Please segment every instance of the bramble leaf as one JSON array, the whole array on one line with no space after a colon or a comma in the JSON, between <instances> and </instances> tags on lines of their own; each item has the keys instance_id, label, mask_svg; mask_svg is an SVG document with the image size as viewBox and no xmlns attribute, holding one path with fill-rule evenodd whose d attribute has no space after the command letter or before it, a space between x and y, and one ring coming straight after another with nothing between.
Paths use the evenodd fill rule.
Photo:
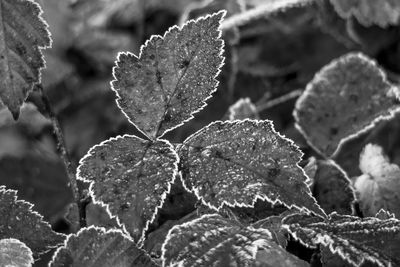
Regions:
<instances>
[{"instance_id":1,"label":"bramble leaf","mask_svg":"<svg viewBox=\"0 0 400 267\"><path fill-rule=\"evenodd\" d=\"M146 252L138 248L131 239L118 230L111 230L107 231L103 228L97 227L88 227L80 230L76 235L74 234L69 235L64 245L58 249L54 255L52 260L49 265L51 267L65 266L78 267L82 266L89 267L107 267L111 266L122 267L128 266L147 267L153 267L157 266L146 253Z\"/></svg>"},{"instance_id":2,"label":"bramble leaf","mask_svg":"<svg viewBox=\"0 0 400 267\"><path fill-rule=\"evenodd\" d=\"M169 190L170 183L174 178L177 171L177 164L178 158L171 145L167 141L159 140L154 142L141 139L135 136L126 135L110 139L102 143L91 148L86 156L81 159L78 169L78 179L85 181L90 183L90 193L95 202L106 205L110 213L118 218L120 223L124 225L129 233L134 237L136 241L142 236L142 233L152 219L157 209L162 203L165 195Z\"/></svg>"},{"instance_id":3,"label":"bramble leaf","mask_svg":"<svg viewBox=\"0 0 400 267\"><path fill-rule=\"evenodd\" d=\"M285 205L307 210L319 215L325 216L324 212L317 204L305 182L307 178L298 164L303 154L292 141L282 136L274 130L272 122L267 120L263 121L246 120L242 121L229 121L223 122L219 121L212 123L186 139L179 151L181 160L183 180L187 189L192 190L207 203L216 208L220 208L224 204L252 206L257 198L266 199L271 202L280 202Z\"/></svg>"},{"instance_id":4,"label":"bramble leaf","mask_svg":"<svg viewBox=\"0 0 400 267\"><path fill-rule=\"evenodd\" d=\"M212 215L205 215L200 218L191 221L178 226L174 226L169 233L163 247L163 266L253 266L274 266L278 267L301 266L307 266L309 264L288 253L271 239L271 233L266 229L258 229L251 227L244 227L233 221L225 219L219 215L214 214Z\"/></svg>"},{"instance_id":5,"label":"bramble leaf","mask_svg":"<svg viewBox=\"0 0 400 267\"><path fill-rule=\"evenodd\" d=\"M23 267L29 267L33 265L34 261L33 257L32 252L24 243L16 239L11 238L9 239L0 239L0 266L10 267L14 266Z\"/></svg>"},{"instance_id":6,"label":"bramble leaf","mask_svg":"<svg viewBox=\"0 0 400 267\"><path fill-rule=\"evenodd\" d=\"M295 238L307 245L312 246L319 244L330 249L332 253L336 253L348 262L354 266L358 266L366 260L374 262L381 266L400 266L400 259L399 255L400 247L400 221L393 218L386 220L368 217L363 219L356 217L332 213L328 221L323 221L321 218L298 214L286 217L283 223L286 224L286 228L292 233Z\"/></svg>"},{"instance_id":7,"label":"bramble leaf","mask_svg":"<svg viewBox=\"0 0 400 267\"><path fill-rule=\"evenodd\" d=\"M118 105L131 122L141 131L150 138L154 139L179 126L193 118L193 114L205 107L205 102L216 89L218 82L216 78L223 64L224 58L222 54L224 45L219 28L220 23L226 11L222 11L186 23L181 28L175 27L170 28L163 37L159 36L152 36L141 49L139 57L129 53L120 53L113 71L114 79L111 86L116 92Z\"/></svg>"},{"instance_id":8,"label":"bramble leaf","mask_svg":"<svg viewBox=\"0 0 400 267\"><path fill-rule=\"evenodd\" d=\"M367 27L375 25L385 28L392 25L398 25L400 21L400 2L397 0L382 0L378 1L374 0L330 0L338 14L343 18L347 19L353 16L363 25Z\"/></svg>"},{"instance_id":9,"label":"bramble leaf","mask_svg":"<svg viewBox=\"0 0 400 267\"><path fill-rule=\"evenodd\" d=\"M0 239L14 238L19 240L24 243L33 251L34 255L41 254L62 243L64 239L64 235L52 231L51 227L48 223L44 221L42 216L36 212L32 210L32 204L23 200L17 200L17 192L13 190L8 190L4 187L0 185Z\"/></svg>"},{"instance_id":10,"label":"bramble leaf","mask_svg":"<svg viewBox=\"0 0 400 267\"><path fill-rule=\"evenodd\" d=\"M331 160L316 160L314 162L316 169L314 175L310 174L306 171L307 175L313 180L312 189L313 195L321 207L328 214L335 211L341 214L352 214L353 210L352 205L355 199L355 194L351 186L351 182L347 175L336 163Z\"/></svg>"},{"instance_id":11,"label":"bramble leaf","mask_svg":"<svg viewBox=\"0 0 400 267\"><path fill-rule=\"evenodd\" d=\"M48 26L41 16L42 11L39 5L35 2L31 0L0 0L0 75L1 79L0 86L0 100L6 105L13 115L14 119L18 119L20 107L35 84L40 82L40 69L44 67L44 60L40 49L50 47L51 43L50 34L48 30Z\"/></svg>"},{"instance_id":12,"label":"bramble leaf","mask_svg":"<svg viewBox=\"0 0 400 267\"><path fill-rule=\"evenodd\" d=\"M361 176L357 177L354 184L360 204L361 212L362 210L364 216L374 216L382 209L395 214L399 219L400 215L400 168L398 165L390 163L389 158L384 153L382 148L378 145L368 144L361 153L360 158L360 169L363 173Z\"/></svg>"},{"instance_id":13,"label":"bramble leaf","mask_svg":"<svg viewBox=\"0 0 400 267\"><path fill-rule=\"evenodd\" d=\"M241 98L235 103L229 107L229 120L243 120L247 118L252 119L259 119L259 115L256 106L251 102L250 98Z\"/></svg>"},{"instance_id":14,"label":"bramble leaf","mask_svg":"<svg viewBox=\"0 0 400 267\"><path fill-rule=\"evenodd\" d=\"M383 71L378 67L374 61L360 53L350 53L339 58L322 68L308 85L302 96L298 99L294 113L296 121L296 126L306 138L310 145L319 152L327 156L332 156L337 153L344 142L371 128L376 122L392 118L394 113L399 112L400 108L399 101L399 88L389 83Z\"/></svg>"}]
</instances>

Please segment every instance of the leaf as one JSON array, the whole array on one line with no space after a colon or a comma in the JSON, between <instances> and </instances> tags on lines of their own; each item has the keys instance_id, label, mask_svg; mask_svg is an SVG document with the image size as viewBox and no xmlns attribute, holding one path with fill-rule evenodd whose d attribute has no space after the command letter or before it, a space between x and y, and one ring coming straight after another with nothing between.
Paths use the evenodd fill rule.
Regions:
<instances>
[{"instance_id":1,"label":"leaf","mask_svg":"<svg viewBox=\"0 0 400 267\"><path fill-rule=\"evenodd\" d=\"M15 238L26 244L33 252L36 255L44 253L60 244L64 239L64 235L54 232L49 224L43 220L42 216L31 209L33 205L28 202L21 200L17 200L17 195L15 190L8 190L4 187L0 185L0 239Z\"/></svg>"},{"instance_id":2,"label":"leaf","mask_svg":"<svg viewBox=\"0 0 400 267\"><path fill-rule=\"evenodd\" d=\"M240 13L245 11L245 6L246 4L244 0L204 0L199 2L195 2L188 6L181 18L183 22L190 19L195 19L201 16L208 15L206 14L217 12L220 10L225 9L227 12L227 17L236 14Z\"/></svg>"},{"instance_id":3,"label":"leaf","mask_svg":"<svg viewBox=\"0 0 400 267\"><path fill-rule=\"evenodd\" d=\"M185 140L179 152L181 160L183 179L186 187L190 190L194 190L198 197L213 207L220 208L222 204L252 206L257 198L265 199L271 202L280 202L285 205L307 210L319 215L326 216L317 204L305 182L307 178L298 164L303 154L292 141L282 136L274 130L272 122L267 120L263 121L245 120L237 121L215 122L200 130Z\"/></svg>"},{"instance_id":4,"label":"leaf","mask_svg":"<svg viewBox=\"0 0 400 267\"><path fill-rule=\"evenodd\" d=\"M400 168L398 165L390 163L389 159L384 153L382 148L378 145L368 144L361 153L360 158L360 170L364 173L355 180L354 186L356 190L360 204L360 207L364 216L374 216L382 209L395 214L398 219L400 216Z\"/></svg>"},{"instance_id":5,"label":"leaf","mask_svg":"<svg viewBox=\"0 0 400 267\"><path fill-rule=\"evenodd\" d=\"M356 217L332 213L328 221L324 221L320 218L303 215L296 215L288 216L283 222L288 230L293 234L295 238L306 244L311 246L319 244L330 249L330 251L339 255L345 260L354 266L358 266L366 260L375 262L380 266L399 266L400 262L399 252L400 250L400 221L396 219L380 220L376 218L365 218L363 219Z\"/></svg>"},{"instance_id":6,"label":"leaf","mask_svg":"<svg viewBox=\"0 0 400 267\"><path fill-rule=\"evenodd\" d=\"M0 75L1 79L0 86L0 100L6 105L13 115L14 119L18 119L20 107L35 84L40 82L40 69L44 67L44 60L40 49L51 47L51 41L50 34L48 30L48 26L42 17L42 11L39 5L31 0L0 0Z\"/></svg>"},{"instance_id":7,"label":"leaf","mask_svg":"<svg viewBox=\"0 0 400 267\"><path fill-rule=\"evenodd\" d=\"M382 0L378 1L374 0L330 0L338 14L343 18L347 19L353 16L364 26L369 27L373 25L377 25L383 28L393 25L398 25L400 21L400 2L397 0Z\"/></svg>"},{"instance_id":8,"label":"leaf","mask_svg":"<svg viewBox=\"0 0 400 267\"><path fill-rule=\"evenodd\" d=\"M252 119L259 119L259 115L256 106L251 102L250 98L241 98L229 108L229 120L243 120L247 118Z\"/></svg>"},{"instance_id":9,"label":"leaf","mask_svg":"<svg viewBox=\"0 0 400 267\"><path fill-rule=\"evenodd\" d=\"M395 113L399 112L399 88L389 83L386 76L373 60L359 53L350 53L335 60L321 69L307 86L303 94L297 101L294 116L296 120L296 126L302 133L313 148L320 153L331 157L337 153L343 143L374 126L375 123L392 118Z\"/></svg>"},{"instance_id":10,"label":"leaf","mask_svg":"<svg viewBox=\"0 0 400 267\"><path fill-rule=\"evenodd\" d=\"M16 239L11 238L9 239L0 239L0 266L11 267L15 266L18 267L29 267L33 265L34 261L33 257L32 252L25 244L20 241Z\"/></svg>"},{"instance_id":11,"label":"leaf","mask_svg":"<svg viewBox=\"0 0 400 267\"><path fill-rule=\"evenodd\" d=\"M288 266L308 266L308 264L290 254L276 244L272 241L270 232L266 229L256 229L252 227L244 227L232 221L225 219L219 215L215 214L211 215L204 215L202 217L172 228L168 235L163 247L163 266L261 266L256 264L261 262L272 264L267 266L275 266L279 267Z\"/></svg>"},{"instance_id":12,"label":"leaf","mask_svg":"<svg viewBox=\"0 0 400 267\"><path fill-rule=\"evenodd\" d=\"M74 234L69 235L64 245L58 249L54 255L52 260L49 265L51 267L65 266L78 267L82 266L89 267L107 267L111 266L120 267L126 267L130 266L141 267L153 267L157 266L146 253L146 252L136 247L135 243L120 231L118 230L110 230L106 231L104 228L96 227L89 227L87 228L82 228L76 235Z\"/></svg>"},{"instance_id":13,"label":"leaf","mask_svg":"<svg viewBox=\"0 0 400 267\"><path fill-rule=\"evenodd\" d=\"M355 200L355 194L351 186L351 182L346 173L332 160L315 160L316 169L315 176L310 177L313 181L312 189L313 195L321 207L328 214L335 211L341 214L352 214L353 210L353 203Z\"/></svg>"},{"instance_id":14,"label":"leaf","mask_svg":"<svg viewBox=\"0 0 400 267\"><path fill-rule=\"evenodd\" d=\"M152 36L141 49L141 53L138 57L130 53L120 53L113 71L114 79L111 84L117 95L117 103L127 117L139 130L152 139L159 137L193 118L193 114L205 107L205 102L216 89L218 83L216 79L225 58L222 56L224 43L221 39L221 32L218 28L226 11L222 11L201 18L197 20L188 22L180 28L174 26L162 36Z\"/></svg>"},{"instance_id":15,"label":"leaf","mask_svg":"<svg viewBox=\"0 0 400 267\"><path fill-rule=\"evenodd\" d=\"M85 157L81 159L77 174L78 179L90 183L90 193L95 203L106 205L108 210L113 216L117 216L119 222L125 226L127 230L135 239L139 239L150 221L152 221L158 207L161 206L166 194L169 190L170 185L177 171L177 156L173 149L172 145L163 140L154 141L146 141L135 136L125 135L110 139L91 148Z\"/></svg>"}]
</instances>

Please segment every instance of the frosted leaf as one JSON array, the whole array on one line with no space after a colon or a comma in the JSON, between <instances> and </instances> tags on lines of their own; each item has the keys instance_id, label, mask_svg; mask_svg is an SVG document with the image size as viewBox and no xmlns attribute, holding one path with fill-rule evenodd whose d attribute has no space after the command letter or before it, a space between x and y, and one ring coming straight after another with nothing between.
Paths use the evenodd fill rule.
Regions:
<instances>
[{"instance_id":1,"label":"frosted leaf","mask_svg":"<svg viewBox=\"0 0 400 267\"><path fill-rule=\"evenodd\" d=\"M246 4L244 0L205 0L198 2L194 2L190 5L186 9L181 18L183 22L190 19L195 19L201 16L211 13L217 12L220 10L225 9L227 12L227 17L236 14L243 12L245 9Z\"/></svg>"},{"instance_id":2,"label":"frosted leaf","mask_svg":"<svg viewBox=\"0 0 400 267\"><path fill-rule=\"evenodd\" d=\"M313 178L312 192L318 203L324 210L327 214L335 211L341 214L352 214L353 210L352 205L355 199L355 194L351 186L351 182L346 174L336 163L331 160L317 160L315 164L317 166L315 174Z\"/></svg>"},{"instance_id":3,"label":"frosted leaf","mask_svg":"<svg viewBox=\"0 0 400 267\"><path fill-rule=\"evenodd\" d=\"M400 221L393 218L385 220L370 217L362 219L357 217L332 213L328 221L323 221L321 218L304 215L296 215L288 216L283 222L296 239L307 245L312 246L319 244L330 249L331 252L339 255L345 260L354 266L358 266L363 262L367 260L377 263L380 267L389 266L400 266L400 259L399 255L400 247Z\"/></svg>"},{"instance_id":4,"label":"frosted leaf","mask_svg":"<svg viewBox=\"0 0 400 267\"><path fill-rule=\"evenodd\" d=\"M117 101L120 108L128 118L138 129L151 138L156 138L192 119L194 114L204 107L206 101L216 89L218 82L216 78L223 64L224 58L222 54L224 45L219 28L220 23L226 11L222 11L186 23L180 28L174 26L167 31L164 36L152 36L141 49L140 55L138 57L130 53L120 53L113 71L114 79L111 84L117 95Z\"/></svg>"},{"instance_id":5,"label":"frosted leaf","mask_svg":"<svg viewBox=\"0 0 400 267\"><path fill-rule=\"evenodd\" d=\"M369 27L375 25L385 28L392 25L398 25L400 21L400 2L396 0L335 0L330 0L338 14L343 18L347 19L353 16L364 26Z\"/></svg>"},{"instance_id":6,"label":"frosted leaf","mask_svg":"<svg viewBox=\"0 0 400 267\"><path fill-rule=\"evenodd\" d=\"M144 250L139 249L131 239L118 230L111 230L107 231L103 228L97 227L82 228L77 234L70 234L64 245L58 249L54 255L52 260L49 265L51 267L61 267L66 266L75 267L79 267L83 266L88 267L107 267L111 266L120 267L128 267L132 266L139 267L153 267L157 266L146 253Z\"/></svg>"},{"instance_id":7,"label":"frosted leaf","mask_svg":"<svg viewBox=\"0 0 400 267\"><path fill-rule=\"evenodd\" d=\"M290 254L272 241L270 232L266 229L258 229L251 227L244 227L236 222L225 219L219 215L215 214L211 215L205 215L200 218L191 221L178 226L174 226L169 233L163 247L163 266L190 266L194 267L199 266L266 266L255 264L271 263L271 266L281 267L298 266L309 266L308 264Z\"/></svg>"},{"instance_id":8,"label":"frosted leaf","mask_svg":"<svg viewBox=\"0 0 400 267\"><path fill-rule=\"evenodd\" d=\"M10 238L8 239L0 239L0 266L11 267L15 266L18 267L29 267L33 265L34 261L33 257L32 252L26 245L17 239Z\"/></svg>"},{"instance_id":9,"label":"frosted leaf","mask_svg":"<svg viewBox=\"0 0 400 267\"><path fill-rule=\"evenodd\" d=\"M160 140L154 142L141 139L135 136L126 135L110 139L102 143L91 148L87 155L81 159L78 169L78 179L85 181L90 183L90 193L96 203L100 203L106 205L110 213L118 218L120 223L124 225L127 230L135 239L139 239L147 225L152 219L157 209L162 203L166 193L169 191L169 184L173 179L177 170L177 156L173 149L172 145L166 141Z\"/></svg>"},{"instance_id":10,"label":"frosted leaf","mask_svg":"<svg viewBox=\"0 0 400 267\"><path fill-rule=\"evenodd\" d=\"M298 99L294 113L297 128L301 131L311 146L322 154L332 156L338 152L342 143L356 136L372 127L378 121L392 118L394 113L399 111L400 104L398 100L399 89L389 83L386 76L374 61L359 53L351 53L334 60L319 71L308 85L302 96Z\"/></svg>"},{"instance_id":11,"label":"frosted leaf","mask_svg":"<svg viewBox=\"0 0 400 267\"><path fill-rule=\"evenodd\" d=\"M380 209L376 215L374 216L377 218L383 220L393 218L395 218L394 214L391 213L383 209Z\"/></svg>"},{"instance_id":12,"label":"frosted leaf","mask_svg":"<svg viewBox=\"0 0 400 267\"><path fill-rule=\"evenodd\" d=\"M8 108L17 120L20 107L35 83L40 83L40 69L44 67L44 61L40 49L49 47L51 43L50 34L48 30L48 26L43 19L41 15L42 11L39 5L31 0L0 0L0 75L1 79L0 86L0 99Z\"/></svg>"},{"instance_id":13,"label":"frosted leaf","mask_svg":"<svg viewBox=\"0 0 400 267\"><path fill-rule=\"evenodd\" d=\"M390 163L389 159L384 153L381 147L377 145L368 144L361 153L360 158L360 170L364 173L356 179L354 186L357 193L360 204L360 207L364 216L375 216L381 208L395 214L399 219L400 213L400 168L398 165Z\"/></svg>"},{"instance_id":14,"label":"frosted leaf","mask_svg":"<svg viewBox=\"0 0 400 267\"><path fill-rule=\"evenodd\" d=\"M4 187L0 185L0 239L14 238L19 240L24 243L33 251L34 255L38 255L47 251L63 242L64 238L64 234L59 234L53 231L48 223L44 221L42 216L31 209L33 205L28 202L21 200L17 200L17 192L13 190L8 190Z\"/></svg>"},{"instance_id":15,"label":"frosted leaf","mask_svg":"<svg viewBox=\"0 0 400 267\"><path fill-rule=\"evenodd\" d=\"M317 204L305 182L307 178L298 164L303 154L292 141L282 136L274 130L272 122L267 120L263 121L245 120L237 121L215 122L197 132L185 140L179 152L181 160L183 179L186 187L193 191L207 203L216 208L220 208L223 204L252 206L257 198L266 199L271 202L280 202L287 206L294 206L324 216L324 212Z\"/></svg>"},{"instance_id":16,"label":"frosted leaf","mask_svg":"<svg viewBox=\"0 0 400 267\"><path fill-rule=\"evenodd\" d=\"M241 98L229 108L229 119L232 120L242 120L247 118L252 119L259 119L259 115L256 106L251 102L250 98Z\"/></svg>"}]
</instances>

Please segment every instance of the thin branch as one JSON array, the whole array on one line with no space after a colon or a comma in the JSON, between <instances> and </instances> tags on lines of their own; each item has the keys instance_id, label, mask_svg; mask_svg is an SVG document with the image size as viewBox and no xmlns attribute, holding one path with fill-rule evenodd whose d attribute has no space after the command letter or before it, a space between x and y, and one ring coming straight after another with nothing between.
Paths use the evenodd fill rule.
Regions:
<instances>
[{"instance_id":1,"label":"thin branch","mask_svg":"<svg viewBox=\"0 0 400 267\"><path fill-rule=\"evenodd\" d=\"M295 98L299 97L302 93L303 91L299 89L297 90L295 90L289 93L273 99L263 104L261 104L257 105L257 112L261 112L266 110L283 103L292 99Z\"/></svg>"},{"instance_id":2,"label":"thin branch","mask_svg":"<svg viewBox=\"0 0 400 267\"><path fill-rule=\"evenodd\" d=\"M272 1L267 1L267 3L238 14L232 16L227 18L222 22L221 27L224 31L235 27L242 26L254 20L265 17L289 7L306 5L314 2L314 0L274 0Z\"/></svg>"},{"instance_id":3,"label":"thin branch","mask_svg":"<svg viewBox=\"0 0 400 267\"><path fill-rule=\"evenodd\" d=\"M57 143L57 150L66 170L67 176L69 180L69 185L71 189L74 199L78 207L79 211L79 223L81 227L86 227L86 207L89 202L87 197L84 197L82 193L79 189L77 181L74 167L70 158L66 147L65 140L63 135L62 130L56 115L53 110L49 99L45 93L41 84L36 87L40 93L44 108L51 122L53 130L53 135Z\"/></svg>"}]
</instances>

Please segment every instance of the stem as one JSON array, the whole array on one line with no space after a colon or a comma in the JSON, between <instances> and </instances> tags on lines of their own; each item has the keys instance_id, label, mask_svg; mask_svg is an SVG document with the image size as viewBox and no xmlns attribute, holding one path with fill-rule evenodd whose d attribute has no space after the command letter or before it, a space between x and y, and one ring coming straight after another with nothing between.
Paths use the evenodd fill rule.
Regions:
<instances>
[{"instance_id":1,"label":"stem","mask_svg":"<svg viewBox=\"0 0 400 267\"><path fill-rule=\"evenodd\" d=\"M251 9L247 11L232 16L224 20L221 25L221 29L225 31L234 27L243 26L249 22L260 18L265 17L283 9L295 6L300 6L308 4L314 2L314 0L274 0L272 1L267 1L267 3Z\"/></svg>"},{"instance_id":2,"label":"stem","mask_svg":"<svg viewBox=\"0 0 400 267\"><path fill-rule=\"evenodd\" d=\"M60 157L61 158L66 170L67 176L69 180L69 185L71 189L74 199L78 207L79 211L79 221L80 227L86 227L86 207L89 202L87 197L83 197L82 193L79 189L77 181L74 167L70 158L66 147L65 140L63 135L62 130L56 115L53 110L49 99L45 93L41 84L37 86L39 90L44 106L45 111L48 115L52 125L53 129L53 135L57 143L57 150Z\"/></svg>"},{"instance_id":3,"label":"stem","mask_svg":"<svg viewBox=\"0 0 400 267\"><path fill-rule=\"evenodd\" d=\"M295 90L289 93L276 98L269 101L263 104L261 104L257 105L257 112L261 112L268 109L273 107L290 100L291 99L298 97L302 94L303 91L299 89L297 90Z\"/></svg>"}]
</instances>

